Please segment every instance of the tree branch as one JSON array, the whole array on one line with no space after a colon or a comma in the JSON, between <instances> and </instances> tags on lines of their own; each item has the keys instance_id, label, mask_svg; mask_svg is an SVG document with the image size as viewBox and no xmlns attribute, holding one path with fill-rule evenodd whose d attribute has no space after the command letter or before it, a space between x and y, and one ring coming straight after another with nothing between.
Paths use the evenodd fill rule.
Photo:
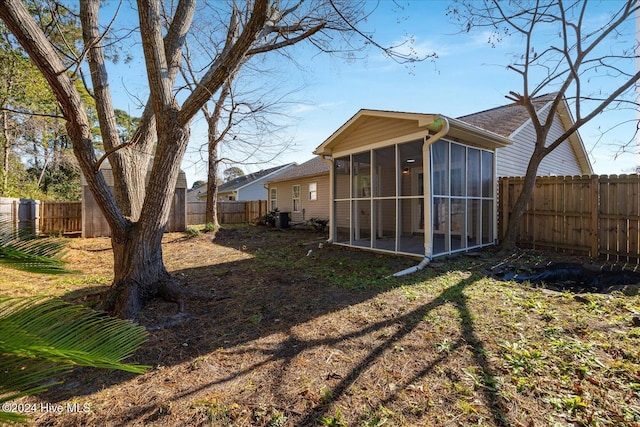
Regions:
<instances>
[{"instance_id":1,"label":"tree branch","mask_svg":"<svg viewBox=\"0 0 640 427\"><path fill-rule=\"evenodd\" d=\"M261 53L267 52L280 49L289 46L293 45L312 36L326 27L326 22L314 27L309 29L303 33L293 38L285 40L281 42L269 45L265 45L257 47L248 51L248 55L255 55Z\"/></svg>"},{"instance_id":2,"label":"tree branch","mask_svg":"<svg viewBox=\"0 0 640 427\"><path fill-rule=\"evenodd\" d=\"M575 123L551 144L545 148L545 156L558 146L572 134L578 131L578 129L602 112L605 108L617 99L620 95L634 86L640 79L640 72L638 72L630 79L618 88L600 104L595 108L586 116L575 121ZM576 100L576 102L580 102L580 100Z\"/></svg>"},{"instance_id":3,"label":"tree branch","mask_svg":"<svg viewBox=\"0 0 640 427\"><path fill-rule=\"evenodd\" d=\"M131 143L133 142L127 142L114 147L113 147L107 151L99 158L94 166L94 173L97 174L100 170L101 164L112 154L121 149L128 147L133 144Z\"/></svg>"},{"instance_id":4,"label":"tree branch","mask_svg":"<svg viewBox=\"0 0 640 427\"><path fill-rule=\"evenodd\" d=\"M18 114L26 115L29 116L44 117L60 119L66 119L64 118L66 117L55 114L39 113L22 111L13 109L6 107L1 107L0 111L6 111Z\"/></svg>"},{"instance_id":5,"label":"tree branch","mask_svg":"<svg viewBox=\"0 0 640 427\"><path fill-rule=\"evenodd\" d=\"M263 28L268 18L268 13L269 0L255 0L250 18L243 30L231 48L219 55L209 69L195 89L185 101L179 115L179 121L182 125L188 123L217 90L221 87L228 76L236 70L251 47L255 42L258 35Z\"/></svg>"}]
</instances>

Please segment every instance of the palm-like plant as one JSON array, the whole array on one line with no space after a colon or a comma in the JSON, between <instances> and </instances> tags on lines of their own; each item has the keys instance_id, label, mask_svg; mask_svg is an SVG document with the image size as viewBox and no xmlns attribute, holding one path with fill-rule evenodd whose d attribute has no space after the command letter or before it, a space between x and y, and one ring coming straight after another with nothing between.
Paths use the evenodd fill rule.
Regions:
<instances>
[{"instance_id":1,"label":"palm-like plant","mask_svg":"<svg viewBox=\"0 0 640 427\"><path fill-rule=\"evenodd\" d=\"M147 333L145 329L128 321L113 318L82 306L67 303L59 299L39 296L24 298L0 298L0 405L21 397L44 391L47 387L60 382L59 377L76 366L84 366L122 370L137 373L145 372L147 366L122 363L146 341ZM64 246L61 240L23 238L6 234L6 228L0 227L0 264L33 272L58 273L67 272L58 256ZM24 422L25 416L21 414L3 410L0 413L0 424L11 422Z\"/></svg>"},{"instance_id":2,"label":"palm-like plant","mask_svg":"<svg viewBox=\"0 0 640 427\"><path fill-rule=\"evenodd\" d=\"M17 230L12 222L0 221L0 265L25 271L37 273L50 274L68 273L69 271L65 268L64 263L61 259L66 243L65 239L45 238L35 236L29 228Z\"/></svg>"}]
</instances>

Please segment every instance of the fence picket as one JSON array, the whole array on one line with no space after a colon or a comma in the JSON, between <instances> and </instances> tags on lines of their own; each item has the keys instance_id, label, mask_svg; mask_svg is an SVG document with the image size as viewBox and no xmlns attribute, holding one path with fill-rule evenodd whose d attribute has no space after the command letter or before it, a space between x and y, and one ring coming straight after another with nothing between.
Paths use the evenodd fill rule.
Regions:
<instances>
[{"instance_id":1,"label":"fence picket","mask_svg":"<svg viewBox=\"0 0 640 427\"><path fill-rule=\"evenodd\" d=\"M518 243L523 246L546 248L562 251L587 254L593 257L605 256L618 261L633 262L640 264L640 174L627 175L556 177L538 177L533 196L521 221L521 231ZM500 221L506 221L523 186L524 178L500 178ZM501 238L506 230L506 224L501 224Z\"/></svg>"},{"instance_id":2,"label":"fence picket","mask_svg":"<svg viewBox=\"0 0 640 427\"><path fill-rule=\"evenodd\" d=\"M217 206L219 223L223 224L227 224L248 222L252 222L267 213L267 200L256 200L254 201L219 201ZM187 225L205 224L206 214L206 202L201 202L187 202Z\"/></svg>"}]
</instances>

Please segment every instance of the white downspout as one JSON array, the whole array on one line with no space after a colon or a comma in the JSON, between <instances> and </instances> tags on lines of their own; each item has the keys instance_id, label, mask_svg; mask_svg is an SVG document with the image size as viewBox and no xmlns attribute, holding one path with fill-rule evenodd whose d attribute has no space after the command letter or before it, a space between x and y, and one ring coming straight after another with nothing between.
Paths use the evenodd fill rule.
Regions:
<instances>
[{"instance_id":1,"label":"white downspout","mask_svg":"<svg viewBox=\"0 0 640 427\"><path fill-rule=\"evenodd\" d=\"M439 117L433 121L432 125L438 120L442 120L441 128L432 136L426 138L422 148L423 162L423 173L424 195L423 209L425 210L425 240L424 245L425 251L425 255L422 261L417 265L393 274L393 277L399 277L404 275L413 273L422 269L431 262L432 256L432 209L431 202L430 157L428 154L429 146L436 142L447 134L449 130L449 123L446 117Z\"/></svg>"},{"instance_id":2,"label":"white downspout","mask_svg":"<svg viewBox=\"0 0 640 427\"><path fill-rule=\"evenodd\" d=\"M334 229L335 225L334 218L335 207L334 194L334 161L333 157L321 155L321 160L325 163L329 165L329 199L330 203L329 218L329 237L326 243L333 243L334 239Z\"/></svg>"}]
</instances>

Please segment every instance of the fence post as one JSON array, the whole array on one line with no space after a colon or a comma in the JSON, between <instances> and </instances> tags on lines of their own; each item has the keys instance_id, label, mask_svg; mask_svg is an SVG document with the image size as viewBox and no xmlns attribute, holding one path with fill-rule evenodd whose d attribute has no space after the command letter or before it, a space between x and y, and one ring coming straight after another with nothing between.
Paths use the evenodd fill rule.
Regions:
<instances>
[{"instance_id":1,"label":"fence post","mask_svg":"<svg viewBox=\"0 0 640 427\"><path fill-rule=\"evenodd\" d=\"M500 232L499 239L503 240L507 230L509 213L510 210L509 205L510 202L509 197L509 177L505 177L499 179L499 202L501 207L500 220Z\"/></svg>"},{"instance_id":2,"label":"fence post","mask_svg":"<svg viewBox=\"0 0 640 427\"><path fill-rule=\"evenodd\" d=\"M33 212L33 216L32 220L33 220L34 233L35 235L39 235L41 230L40 225L40 219L41 217L40 212L40 208L41 202L38 200L33 200L32 203Z\"/></svg>"},{"instance_id":3,"label":"fence post","mask_svg":"<svg viewBox=\"0 0 640 427\"><path fill-rule=\"evenodd\" d=\"M12 219L13 233L17 235L19 228L19 204L20 204L19 200L13 200L12 203Z\"/></svg>"},{"instance_id":4,"label":"fence post","mask_svg":"<svg viewBox=\"0 0 640 427\"><path fill-rule=\"evenodd\" d=\"M591 248L591 257L595 259L599 257L599 222L598 224L599 216L599 175L592 175L590 180L591 218L591 234L590 238L591 240L590 244Z\"/></svg>"}]
</instances>

